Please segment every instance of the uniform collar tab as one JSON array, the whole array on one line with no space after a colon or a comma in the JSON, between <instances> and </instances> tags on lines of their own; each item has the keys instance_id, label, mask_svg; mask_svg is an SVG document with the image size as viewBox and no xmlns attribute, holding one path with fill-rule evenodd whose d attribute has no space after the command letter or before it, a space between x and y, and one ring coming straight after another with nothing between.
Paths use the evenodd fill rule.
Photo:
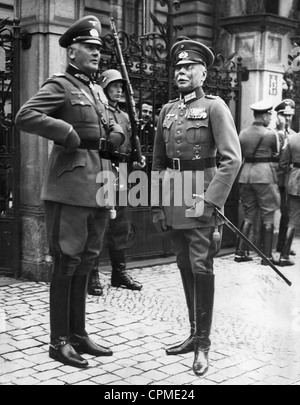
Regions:
<instances>
[{"instance_id":1,"label":"uniform collar tab","mask_svg":"<svg viewBox=\"0 0 300 405\"><path fill-rule=\"evenodd\" d=\"M70 64L67 69L67 73L74 77L80 81L87 86L91 84L92 81L90 76L87 75L80 70L75 66L71 64Z\"/></svg>"},{"instance_id":2,"label":"uniform collar tab","mask_svg":"<svg viewBox=\"0 0 300 405\"><path fill-rule=\"evenodd\" d=\"M203 97L204 97L205 94L202 88L203 87L198 87L192 92L188 94L184 94L183 97L183 101L184 99L185 104L188 104Z\"/></svg>"}]
</instances>

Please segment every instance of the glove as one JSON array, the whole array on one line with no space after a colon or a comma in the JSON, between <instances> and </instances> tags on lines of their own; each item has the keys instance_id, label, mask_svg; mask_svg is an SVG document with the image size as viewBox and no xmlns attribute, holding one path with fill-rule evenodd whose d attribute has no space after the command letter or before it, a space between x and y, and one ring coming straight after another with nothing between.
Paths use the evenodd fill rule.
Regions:
<instances>
[{"instance_id":1,"label":"glove","mask_svg":"<svg viewBox=\"0 0 300 405\"><path fill-rule=\"evenodd\" d=\"M78 148L80 145L81 141L79 136L76 131L72 128L68 136L64 146L65 148L65 152L68 154L74 153Z\"/></svg>"},{"instance_id":2,"label":"glove","mask_svg":"<svg viewBox=\"0 0 300 405\"><path fill-rule=\"evenodd\" d=\"M164 213L163 209L159 208L154 208L153 210L152 208L153 222L159 234L165 233L168 231L168 227L166 223L165 213Z\"/></svg>"},{"instance_id":3,"label":"glove","mask_svg":"<svg viewBox=\"0 0 300 405\"><path fill-rule=\"evenodd\" d=\"M214 206L211 205L205 201L204 204L204 211L202 216L197 218L199 221L205 223L209 223L211 220L212 216L214 213Z\"/></svg>"}]
</instances>

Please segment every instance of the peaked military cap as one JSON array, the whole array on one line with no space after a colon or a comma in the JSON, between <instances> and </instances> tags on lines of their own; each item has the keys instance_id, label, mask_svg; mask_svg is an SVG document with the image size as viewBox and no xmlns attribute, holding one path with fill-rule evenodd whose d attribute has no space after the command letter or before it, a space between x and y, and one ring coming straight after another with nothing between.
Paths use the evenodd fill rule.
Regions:
<instances>
[{"instance_id":1,"label":"peaked military cap","mask_svg":"<svg viewBox=\"0 0 300 405\"><path fill-rule=\"evenodd\" d=\"M255 112L263 114L266 113L271 113L273 109L273 102L270 100L262 100L258 102L251 105L250 108Z\"/></svg>"},{"instance_id":2,"label":"peaked military cap","mask_svg":"<svg viewBox=\"0 0 300 405\"><path fill-rule=\"evenodd\" d=\"M103 43L100 37L102 30L101 24L99 20L94 16L89 15L89 16L84 17L79 20L70 27L62 36L59 41L60 46L64 48L68 48L70 46L75 43L88 43L100 45Z\"/></svg>"},{"instance_id":3,"label":"peaked military cap","mask_svg":"<svg viewBox=\"0 0 300 405\"><path fill-rule=\"evenodd\" d=\"M294 115L295 113L295 102L291 99L286 99L281 102L275 107L275 111L279 114L290 115Z\"/></svg>"},{"instance_id":4,"label":"peaked military cap","mask_svg":"<svg viewBox=\"0 0 300 405\"><path fill-rule=\"evenodd\" d=\"M208 47L201 43L191 40L183 40L175 43L171 50L171 57L173 62L175 66L179 66L185 64L202 64L208 68L213 64L215 58L213 53Z\"/></svg>"}]
</instances>

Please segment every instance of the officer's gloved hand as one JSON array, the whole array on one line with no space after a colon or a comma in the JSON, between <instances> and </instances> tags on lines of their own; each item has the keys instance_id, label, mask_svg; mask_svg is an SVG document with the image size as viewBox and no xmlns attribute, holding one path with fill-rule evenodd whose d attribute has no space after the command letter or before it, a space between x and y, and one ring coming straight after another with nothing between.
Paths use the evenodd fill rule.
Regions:
<instances>
[{"instance_id":1,"label":"officer's gloved hand","mask_svg":"<svg viewBox=\"0 0 300 405\"><path fill-rule=\"evenodd\" d=\"M160 233L161 234L167 232L169 228L168 227L166 223L165 213L164 212L162 208L156 207L154 208L152 208L152 210L153 222L159 234Z\"/></svg>"},{"instance_id":2,"label":"officer's gloved hand","mask_svg":"<svg viewBox=\"0 0 300 405\"><path fill-rule=\"evenodd\" d=\"M75 130L73 128L68 135L64 146L65 148L65 152L68 154L74 153L78 148L80 145L81 141L79 136Z\"/></svg>"},{"instance_id":3,"label":"officer's gloved hand","mask_svg":"<svg viewBox=\"0 0 300 405\"><path fill-rule=\"evenodd\" d=\"M210 204L205 201L204 204L204 211L202 216L198 217L199 222L208 223L211 221L212 216L214 213L214 206Z\"/></svg>"}]
</instances>

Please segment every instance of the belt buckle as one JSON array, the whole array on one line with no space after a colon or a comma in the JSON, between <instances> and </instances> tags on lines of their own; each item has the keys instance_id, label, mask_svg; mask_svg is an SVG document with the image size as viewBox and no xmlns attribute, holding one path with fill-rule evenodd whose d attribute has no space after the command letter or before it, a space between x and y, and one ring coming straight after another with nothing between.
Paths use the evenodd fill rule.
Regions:
<instances>
[{"instance_id":1,"label":"belt buckle","mask_svg":"<svg viewBox=\"0 0 300 405\"><path fill-rule=\"evenodd\" d=\"M178 158L173 158L173 170L177 171L181 171L181 166L180 159Z\"/></svg>"}]
</instances>

